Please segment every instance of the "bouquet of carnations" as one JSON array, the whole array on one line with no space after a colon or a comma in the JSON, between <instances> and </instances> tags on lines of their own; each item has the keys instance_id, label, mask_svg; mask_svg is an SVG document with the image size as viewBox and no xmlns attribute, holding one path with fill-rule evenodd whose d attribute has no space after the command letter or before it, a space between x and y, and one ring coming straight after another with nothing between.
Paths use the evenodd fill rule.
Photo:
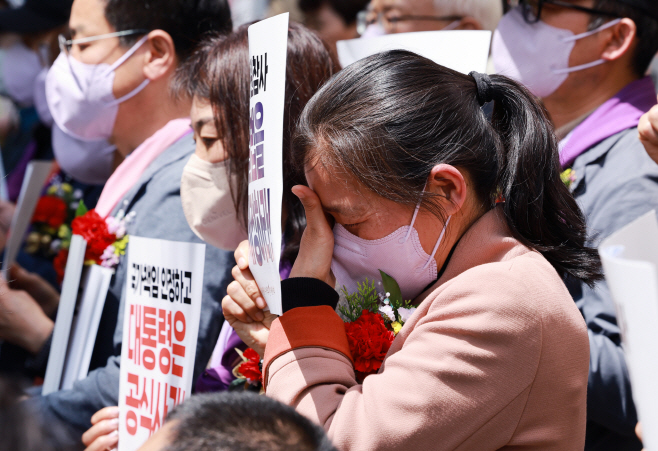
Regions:
<instances>
[{"instance_id":1,"label":"bouquet of carnations","mask_svg":"<svg viewBox=\"0 0 658 451\"><path fill-rule=\"evenodd\" d=\"M262 378L261 359L259 354L251 348L247 348L244 352L235 347L235 350L240 357L240 362L233 368L233 374L236 378L230 385L230 390L244 390L249 391L262 392Z\"/></svg>"},{"instance_id":2,"label":"bouquet of carnations","mask_svg":"<svg viewBox=\"0 0 658 451\"><path fill-rule=\"evenodd\" d=\"M126 230L127 225L134 217L134 213L126 215L122 209L116 217L110 216L104 220L95 210L88 210L82 201L77 208L76 218L72 221L70 231L63 242L60 250L54 261L54 265L60 282L63 280L70 242L72 235L81 235L87 243L84 260L86 266L97 264L109 268L114 268L118 264L120 256L124 255L129 239Z\"/></svg>"},{"instance_id":3,"label":"bouquet of carnations","mask_svg":"<svg viewBox=\"0 0 658 451\"><path fill-rule=\"evenodd\" d=\"M383 286L386 291L385 296L379 294L375 287L375 281L370 281L366 278L364 282L357 284L357 292L350 294L344 286L341 291L347 304L339 306L338 312L345 322L345 328L357 378L361 383L368 376L378 372L395 337L416 309L409 301L404 301L398 283L389 275L380 270ZM259 392L262 388L262 372L260 366L260 355L250 347L243 352L236 349L242 360L234 367L233 374L237 379L230 385L234 388L242 388Z\"/></svg>"},{"instance_id":4,"label":"bouquet of carnations","mask_svg":"<svg viewBox=\"0 0 658 451\"><path fill-rule=\"evenodd\" d=\"M32 218L31 229L26 239L24 249L27 253L49 259L54 258L64 248L68 248L71 235L71 223L74 218L83 194L81 190L74 189L72 185L62 180L61 176L57 175L51 179L50 185L46 189L46 193L38 201Z\"/></svg>"},{"instance_id":5,"label":"bouquet of carnations","mask_svg":"<svg viewBox=\"0 0 658 451\"><path fill-rule=\"evenodd\" d=\"M338 310L345 323L345 328L357 378L361 382L368 376L378 372L395 337L417 308L411 305L411 301L404 301L398 283L392 277L380 270L383 285L386 292L385 297L378 293L375 287L375 282L367 279L362 283L357 284L358 289L356 293L349 294L344 286L341 290L347 304L339 306Z\"/></svg>"}]
</instances>

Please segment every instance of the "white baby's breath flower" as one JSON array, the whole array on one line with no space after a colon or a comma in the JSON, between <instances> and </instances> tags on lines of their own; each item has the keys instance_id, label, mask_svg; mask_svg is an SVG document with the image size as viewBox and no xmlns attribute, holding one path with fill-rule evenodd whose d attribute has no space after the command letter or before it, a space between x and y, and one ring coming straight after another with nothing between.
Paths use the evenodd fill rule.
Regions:
<instances>
[{"instance_id":1,"label":"white baby's breath flower","mask_svg":"<svg viewBox=\"0 0 658 451\"><path fill-rule=\"evenodd\" d=\"M379 311L384 315L390 319L390 321L395 321L395 314L391 306L389 305L386 305L379 307Z\"/></svg>"},{"instance_id":2,"label":"white baby's breath flower","mask_svg":"<svg viewBox=\"0 0 658 451\"><path fill-rule=\"evenodd\" d=\"M410 308L406 308L402 307L398 309L398 314L399 314L402 321L405 322L410 318L415 311L417 309L414 307Z\"/></svg>"}]
</instances>

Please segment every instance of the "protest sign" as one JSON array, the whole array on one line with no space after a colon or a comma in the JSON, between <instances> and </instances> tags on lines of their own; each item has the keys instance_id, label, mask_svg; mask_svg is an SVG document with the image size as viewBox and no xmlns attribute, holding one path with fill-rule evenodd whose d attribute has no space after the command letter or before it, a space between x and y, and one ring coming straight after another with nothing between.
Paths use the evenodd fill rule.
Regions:
<instances>
[{"instance_id":1,"label":"protest sign","mask_svg":"<svg viewBox=\"0 0 658 451\"><path fill-rule=\"evenodd\" d=\"M648 450L658 450L658 386L655 382L658 374L658 300L658 222L656 218L656 211L652 211L620 230L603 241L599 247L607 283L616 305L617 321L622 333L623 349L627 363L633 391L633 396L639 419L642 424L644 448Z\"/></svg>"},{"instance_id":2,"label":"protest sign","mask_svg":"<svg viewBox=\"0 0 658 451\"><path fill-rule=\"evenodd\" d=\"M383 51L394 50L408 50L430 59L436 63L454 70L467 74L472 71L486 72L492 33L489 31L458 30L454 31L432 31L408 33L401 33L369 38L361 38L337 42L338 55L341 65L345 67L359 60Z\"/></svg>"},{"instance_id":3,"label":"protest sign","mask_svg":"<svg viewBox=\"0 0 658 451\"><path fill-rule=\"evenodd\" d=\"M205 250L204 244L178 242L130 236L127 262L128 274L125 292L122 353L121 358L119 404L120 409L119 426L119 451L132 451L137 449L156 431L161 427L169 411L190 396L195 358L201 309Z\"/></svg>"},{"instance_id":4,"label":"protest sign","mask_svg":"<svg viewBox=\"0 0 658 451\"><path fill-rule=\"evenodd\" d=\"M98 265L84 266L81 280L79 293L72 323L70 327L71 331L61 385L61 389L70 389L77 380L83 379L88 375L88 371L107 294L114 270Z\"/></svg>"},{"instance_id":5,"label":"protest sign","mask_svg":"<svg viewBox=\"0 0 658 451\"><path fill-rule=\"evenodd\" d=\"M251 271L258 284L271 312L275 314L282 314L281 301L281 291L279 267L282 235L281 226L281 214L283 187L282 155L288 30L289 15L285 13L257 23L249 27L250 100L250 115L249 120L250 144L248 219L248 230L250 249L249 263Z\"/></svg>"},{"instance_id":6,"label":"protest sign","mask_svg":"<svg viewBox=\"0 0 658 451\"><path fill-rule=\"evenodd\" d=\"M33 161L28 164L12 221L9 230L9 234L4 253L2 268L4 275L14 262L22 244L27 230L29 227L38 201L40 197L46 181L52 170L53 166L53 161Z\"/></svg>"},{"instance_id":7,"label":"protest sign","mask_svg":"<svg viewBox=\"0 0 658 451\"><path fill-rule=\"evenodd\" d=\"M70 244L60 298L46 371L42 392L45 395L60 390L63 371L65 364L74 316L79 293L79 289L86 247L86 242L82 236L73 235Z\"/></svg>"}]
</instances>

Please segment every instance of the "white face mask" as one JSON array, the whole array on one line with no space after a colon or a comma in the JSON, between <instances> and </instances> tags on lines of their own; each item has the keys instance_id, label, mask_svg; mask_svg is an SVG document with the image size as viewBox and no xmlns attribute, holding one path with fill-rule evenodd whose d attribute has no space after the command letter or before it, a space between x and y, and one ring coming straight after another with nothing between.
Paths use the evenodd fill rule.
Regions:
<instances>
[{"instance_id":1,"label":"white face mask","mask_svg":"<svg viewBox=\"0 0 658 451\"><path fill-rule=\"evenodd\" d=\"M113 96L114 71L136 52L148 39L147 34L112 65L104 64L91 65L83 63L63 53L58 56L48 74L46 82L46 94L49 107L55 123L65 132L79 139L91 141L111 138L118 111L119 104L131 98L140 92L149 84L150 80L146 79L138 87L128 94L118 99Z\"/></svg>"},{"instance_id":2,"label":"white face mask","mask_svg":"<svg viewBox=\"0 0 658 451\"><path fill-rule=\"evenodd\" d=\"M227 162L211 163L205 161L193 154L184 169L181 182L181 199L184 213L190 227L200 239L220 249L234 251L240 243L248 238L247 231L237 216L230 189L230 182L236 183L235 176L229 182Z\"/></svg>"},{"instance_id":3,"label":"white face mask","mask_svg":"<svg viewBox=\"0 0 658 451\"><path fill-rule=\"evenodd\" d=\"M535 95L542 98L549 96L557 90L567 78L570 73L590 68L605 63L605 60L601 59L585 64L569 68L569 58L577 40L582 39L600 32L619 23L621 19L613 20L594 30L576 35L569 30L557 28L540 21L534 24L530 24L525 21L520 8L515 8L502 18L494 34L492 45L492 57L495 70L499 74L507 76L523 84Z\"/></svg>"},{"instance_id":4,"label":"white face mask","mask_svg":"<svg viewBox=\"0 0 658 451\"><path fill-rule=\"evenodd\" d=\"M76 180L90 185L102 185L108 180L113 171L115 147L104 140L96 141L83 141L69 135L63 131L55 124L52 128L52 145L55 158L62 170Z\"/></svg>"},{"instance_id":5,"label":"white face mask","mask_svg":"<svg viewBox=\"0 0 658 451\"><path fill-rule=\"evenodd\" d=\"M33 51L22 43L21 41L17 41L3 51L1 74L3 89L7 95L15 101L19 106L28 107L33 105L34 99L34 91L37 78L43 67L39 54Z\"/></svg>"},{"instance_id":6,"label":"white face mask","mask_svg":"<svg viewBox=\"0 0 658 451\"><path fill-rule=\"evenodd\" d=\"M366 240L353 235L340 224L335 224L334 233L335 246L331 268L336 280L336 288L340 291L344 286L349 294L357 292L357 283L365 281L366 276L370 282L381 280L380 270L388 274L396 280L400 287L404 300L414 300L430 284L437 279L437 264L434 257L445 235L450 219L448 218L430 256L422 249L417 230L413 227L420 207L417 206L410 226L403 226L391 234L383 238L375 240Z\"/></svg>"}]
</instances>

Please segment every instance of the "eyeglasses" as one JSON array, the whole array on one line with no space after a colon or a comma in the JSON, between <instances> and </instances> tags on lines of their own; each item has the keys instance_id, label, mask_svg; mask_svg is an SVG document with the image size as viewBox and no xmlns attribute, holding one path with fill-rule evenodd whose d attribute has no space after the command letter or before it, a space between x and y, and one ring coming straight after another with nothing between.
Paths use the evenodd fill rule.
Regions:
<instances>
[{"instance_id":1,"label":"eyeglasses","mask_svg":"<svg viewBox=\"0 0 658 451\"><path fill-rule=\"evenodd\" d=\"M79 44L83 44L113 37L121 37L139 34L145 34L149 33L149 30L143 29L135 29L131 30L128 30L110 33L89 37L77 39L68 39L62 34L58 35L59 47L61 52L67 55L69 54L73 45Z\"/></svg>"},{"instance_id":2,"label":"eyeglasses","mask_svg":"<svg viewBox=\"0 0 658 451\"><path fill-rule=\"evenodd\" d=\"M394 32L398 23L406 21L454 21L463 19L463 16L452 15L448 16L432 16L418 15L386 16L386 13L376 13L364 10L358 13L357 18L357 32L362 36L368 26L378 23L388 32Z\"/></svg>"},{"instance_id":3,"label":"eyeglasses","mask_svg":"<svg viewBox=\"0 0 658 451\"><path fill-rule=\"evenodd\" d=\"M593 15L618 18L619 16L616 14L608 12L576 5L564 1L556 0L518 0L518 3L521 8L522 14L524 19L527 23L532 24L539 22L541 19L541 15L543 10L543 6L547 4L578 11Z\"/></svg>"}]
</instances>

